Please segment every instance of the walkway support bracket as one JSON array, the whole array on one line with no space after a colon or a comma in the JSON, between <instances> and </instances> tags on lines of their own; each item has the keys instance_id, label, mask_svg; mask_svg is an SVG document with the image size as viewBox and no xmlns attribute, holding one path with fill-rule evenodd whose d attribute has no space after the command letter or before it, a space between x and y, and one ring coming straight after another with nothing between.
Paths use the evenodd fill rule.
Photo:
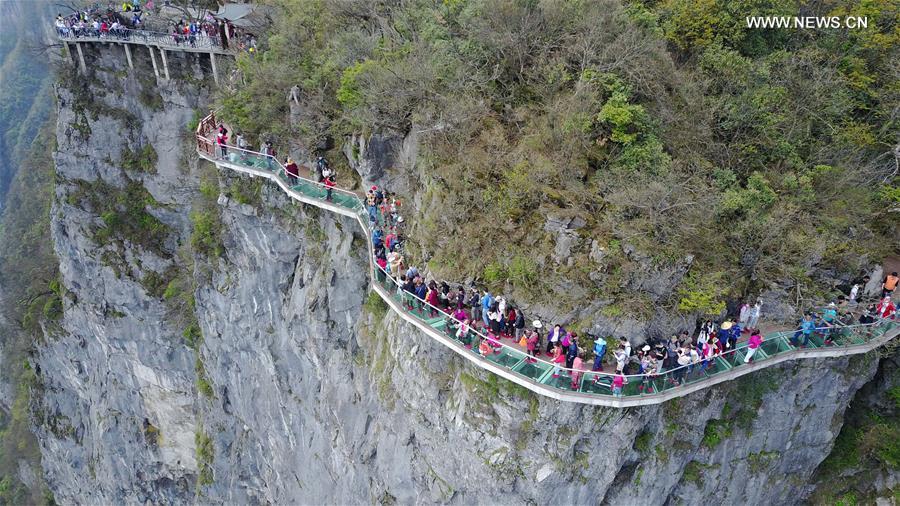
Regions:
<instances>
[{"instance_id":1,"label":"walkway support bracket","mask_svg":"<svg viewBox=\"0 0 900 506\"><path fill-rule=\"evenodd\" d=\"M210 56L211 66L215 84L218 86L219 84L219 80L216 63L215 54L216 53L210 52Z\"/></svg>"},{"instance_id":2,"label":"walkway support bracket","mask_svg":"<svg viewBox=\"0 0 900 506\"><path fill-rule=\"evenodd\" d=\"M153 47L151 46L147 46L148 50L149 50L153 67L156 78L159 79L160 75Z\"/></svg>"},{"instance_id":3,"label":"walkway support bracket","mask_svg":"<svg viewBox=\"0 0 900 506\"><path fill-rule=\"evenodd\" d=\"M166 52L164 49L160 48L159 49L162 59L165 76L165 78L167 81L171 79L170 78L169 69L167 61Z\"/></svg>"},{"instance_id":4,"label":"walkway support bracket","mask_svg":"<svg viewBox=\"0 0 900 506\"><path fill-rule=\"evenodd\" d=\"M87 75L87 70L85 61L82 48L80 43L77 42L75 43L77 51L79 63L79 67L83 75Z\"/></svg>"},{"instance_id":5,"label":"walkway support bracket","mask_svg":"<svg viewBox=\"0 0 900 506\"><path fill-rule=\"evenodd\" d=\"M134 68L131 51L129 45L127 44L122 44L123 47L125 52L128 65L131 70L135 69Z\"/></svg>"}]
</instances>

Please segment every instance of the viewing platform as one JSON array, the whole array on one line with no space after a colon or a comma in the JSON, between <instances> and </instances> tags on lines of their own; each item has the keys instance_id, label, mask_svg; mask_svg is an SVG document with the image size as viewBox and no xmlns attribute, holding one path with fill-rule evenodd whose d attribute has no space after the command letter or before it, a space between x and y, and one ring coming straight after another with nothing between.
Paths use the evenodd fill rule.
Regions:
<instances>
[{"instance_id":1,"label":"viewing platform","mask_svg":"<svg viewBox=\"0 0 900 506\"><path fill-rule=\"evenodd\" d=\"M784 331L767 334L750 362L745 364L749 343L741 341L735 348L711 358L704 370L698 363L674 368L652 375L639 374L623 375L626 381L620 395L613 395L611 386L616 373L569 369L538 357L532 358L519 345L502 343L500 338L491 338L474 329L463 339L456 337L460 322L440 308L435 307L403 290L392 276L373 262L372 231L366 207L359 194L333 187L330 201L324 184L298 176L295 183L289 182L285 168L276 158L256 152L243 150L229 145L224 156L211 135L216 129L216 119L212 113L201 120L196 132L198 156L215 164L217 168L231 170L271 180L294 200L355 219L367 240L371 288L399 316L473 364L541 395L562 401L622 408L657 404L701 390L789 360L815 358L840 357L865 353L882 346L900 334L900 321L878 319L872 324L842 325L819 329L813 334L807 347L795 346L790 340L795 331ZM487 339L496 350L492 353L481 354L477 343Z\"/></svg>"},{"instance_id":2,"label":"viewing platform","mask_svg":"<svg viewBox=\"0 0 900 506\"><path fill-rule=\"evenodd\" d=\"M73 30L57 31L57 39L66 46L68 53L74 58L77 53L77 63L81 73L86 75L87 69L82 44L90 43L95 44L118 45L123 48L129 68L134 70L134 59L132 53L134 46L148 49L156 78L170 79L169 65L166 51L173 51L191 53L208 54L215 82L220 83L215 55L226 56L234 56L237 51L223 48L219 37L214 37L203 34L189 35L179 35L157 32L122 28L115 31L111 31L101 34L88 30L81 34L76 34ZM159 53L160 63L156 61ZM71 46L75 46L74 53Z\"/></svg>"}]
</instances>

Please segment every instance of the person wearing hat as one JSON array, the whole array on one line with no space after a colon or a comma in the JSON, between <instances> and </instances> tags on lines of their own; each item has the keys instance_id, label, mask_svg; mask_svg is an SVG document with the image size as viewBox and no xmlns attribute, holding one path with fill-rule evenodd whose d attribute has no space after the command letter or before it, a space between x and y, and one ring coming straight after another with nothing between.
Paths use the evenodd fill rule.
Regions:
<instances>
[{"instance_id":1,"label":"person wearing hat","mask_svg":"<svg viewBox=\"0 0 900 506\"><path fill-rule=\"evenodd\" d=\"M605 339L601 337L597 337L594 341L594 345L593 350L595 355L593 364L592 371L603 371L602 362L604 357L607 349L607 343Z\"/></svg>"},{"instance_id":2,"label":"person wearing hat","mask_svg":"<svg viewBox=\"0 0 900 506\"><path fill-rule=\"evenodd\" d=\"M543 326L542 322L539 320L534 320L532 323L533 330L532 332L532 336L535 340L535 348L534 353L531 354L536 357L540 352L536 350L541 350L541 338L542 340L541 330Z\"/></svg>"},{"instance_id":3,"label":"person wearing hat","mask_svg":"<svg viewBox=\"0 0 900 506\"><path fill-rule=\"evenodd\" d=\"M645 345L638 354L639 360L639 374L646 374L649 369L650 371L651 363L653 359L653 355L650 351L650 345Z\"/></svg>"},{"instance_id":4,"label":"person wearing hat","mask_svg":"<svg viewBox=\"0 0 900 506\"><path fill-rule=\"evenodd\" d=\"M730 337L733 324L730 320L725 320L727 321L723 322L717 334L719 347L721 350L725 350L728 346L728 342Z\"/></svg>"}]
</instances>

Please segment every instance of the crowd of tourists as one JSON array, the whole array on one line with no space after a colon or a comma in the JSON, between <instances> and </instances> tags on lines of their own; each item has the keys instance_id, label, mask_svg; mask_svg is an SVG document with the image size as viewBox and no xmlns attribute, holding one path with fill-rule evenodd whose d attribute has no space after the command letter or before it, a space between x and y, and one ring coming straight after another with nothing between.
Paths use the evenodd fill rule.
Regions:
<instances>
[{"instance_id":1,"label":"crowd of tourists","mask_svg":"<svg viewBox=\"0 0 900 506\"><path fill-rule=\"evenodd\" d=\"M142 24L140 10L128 13L123 13L110 9L105 10L88 10L76 12L67 16L58 14L55 21L55 26L59 36L69 38L84 38L88 37L99 38L108 38L122 40L130 38L130 30L137 29Z\"/></svg>"},{"instance_id":2,"label":"crowd of tourists","mask_svg":"<svg viewBox=\"0 0 900 506\"><path fill-rule=\"evenodd\" d=\"M253 54L257 49L257 41L255 35L222 20L218 20L208 13L201 19L187 21L183 19L167 21L168 30L145 28L144 14L155 7L152 0L142 6L139 0L123 2L120 9L111 4L105 8L97 6L65 16L58 14L54 23L58 36L66 38L98 38L124 41L142 37L161 36L178 46L199 47L218 47L229 49L229 40L235 49Z\"/></svg>"},{"instance_id":3,"label":"crowd of tourists","mask_svg":"<svg viewBox=\"0 0 900 506\"><path fill-rule=\"evenodd\" d=\"M612 376L609 387L614 395L621 395L628 376L638 375L641 379L637 391L651 391L650 382L666 373L665 380L677 386L683 384L695 374L702 375L720 357L734 355L742 338L747 336L740 358L730 357L732 362L752 363L764 340L760 327L762 300L742 304L733 317L718 321L706 320L692 334L685 330L667 339L651 338L635 350L628 338L609 339L589 334L585 340L575 331L556 323L548 328L538 319L528 324L523 310L490 292L429 278L414 266L408 266L403 255L402 218L399 214L400 199L374 185L364 199L372 231L373 253L382 283L388 275L394 279L408 311L420 311L424 317L434 318L443 314L452 316L448 330L469 349L474 347L483 357L499 353L504 346L513 346L527 353L529 362L536 362L543 354L553 366L552 377L559 378L564 366L572 390L579 390L584 372L608 372L604 365L608 349L613 348L608 371ZM839 327L854 324L872 324L881 319L894 319L897 311L890 297L899 282L895 272L885 277L882 286L882 298L859 312L858 294L861 286L855 285L848 299L843 296L820 311L806 313L789 341L793 347L806 348L814 336L820 336L824 346L830 346ZM593 374L595 384L610 376ZM587 360L588 348L594 357L590 365Z\"/></svg>"},{"instance_id":4,"label":"crowd of tourists","mask_svg":"<svg viewBox=\"0 0 900 506\"><path fill-rule=\"evenodd\" d=\"M609 388L613 395L621 396L626 383L638 376L638 392L652 392L652 381L661 377L677 386L713 367L719 357L730 358L732 366L752 362L764 343L760 325L763 309L762 300L742 304L729 316L716 321L709 319L699 324L693 333L686 330L667 338L650 338L636 349L626 337L606 338L589 334L582 336L574 329L567 329L561 324L546 325L538 319L529 322L521 308L490 291L438 280L423 273L404 257L404 222L400 197L377 186L371 187L362 199L367 212L378 281L386 285L389 277L408 311L418 312L422 317L434 319L449 315L447 333L485 357L501 353L504 347L513 347L528 355L526 360L532 363L540 361L551 364L553 378L567 377L572 390L582 389L582 377L589 372L603 372L608 374L593 374L593 382ZM873 324L883 319L896 319L896 308L891 298L900 280L895 271L883 279L881 299L866 306L859 301L860 283L854 284L847 297L842 296L823 309L806 313L788 340L796 348L806 347L818 336L826 347L833 344L833 337L839 327L854 324ZM235 133L237 152L229 152L228 129L220 124L215 135L220 157L238 161L247 156L249 145L240 133ZM328 189L326 198L331 201L331 190L335 185L335 174L324 158L318 157L315 168L317 181ZM292 186L298 182L299 169L294 159L286 158L284 164L286 176ZM277 155L270 141L263 141L259 151L273 170ZM744 336L747 344L741 343L742 355L735 355Z\"/></svg>"}]
</instances>

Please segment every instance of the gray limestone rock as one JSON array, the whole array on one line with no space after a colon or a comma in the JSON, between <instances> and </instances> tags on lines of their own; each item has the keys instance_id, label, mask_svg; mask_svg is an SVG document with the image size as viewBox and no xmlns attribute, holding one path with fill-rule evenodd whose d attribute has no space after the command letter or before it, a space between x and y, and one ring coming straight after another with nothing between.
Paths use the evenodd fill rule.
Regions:
<instances>
[{"instance_id":1,"label":"gray limestone rock","mask_svg":"<svg viewBox=\"0 0 900 506\"><path fill-rule=\"evenodd\" d=\"M810 492L805 482L830 451L850 399L876 372L878 357L790 362L659 406L618 409L563 403L535 395L478 369L374 301L369 302L365 240L354 221L291 201L272 185L264 184L260 206L246 206L224 197L218 199L225 253L220 260L196 259L194 299L203 339L195 352L183 339L183 325L171 317L171 308L128 276L119 276L98 257L91 230L96 217L64 201L73 180L98 178L120 183L116 166L101 161L106 153L113 157L136 138L152 139L160 153L159 174L142 176L143 185L163 204L175 244L189 245L191 201L199 196L197 171L180 163L193 147L177 134L205 97L160 85L166 106L158 111L136 102L131 108L142 120L137 130L114 128L115 120L103 114L89 123L93 134L77 143L66 140L74 114L70 100L59 109L57 168L60 180L53 212L53 238L66 288L74 295L66 301L62 335L43 344L37 359L42 387L37 424L47 482L60 504L264 504L444 503L449 504L696 504L714 501L725 504L797 504ZM639 339L688 323L662 311L646 322L595 318L596 331ZM362 173L378 178L400 139L365 140ZM660 286L654 294L662 298L673 286L663 279L685 272L689 259L633 283ZM197 393L199 368L213 389L211 398ZM246 177L222 173L222 187L249 183ZM132 251L130 263L153 264L146 252ZM158 440L148 436L147 423L158 429ZM565 235L579 223L556 227ZM721 430L714 444L705 435Z\"/></svg>"}]
</instances>

